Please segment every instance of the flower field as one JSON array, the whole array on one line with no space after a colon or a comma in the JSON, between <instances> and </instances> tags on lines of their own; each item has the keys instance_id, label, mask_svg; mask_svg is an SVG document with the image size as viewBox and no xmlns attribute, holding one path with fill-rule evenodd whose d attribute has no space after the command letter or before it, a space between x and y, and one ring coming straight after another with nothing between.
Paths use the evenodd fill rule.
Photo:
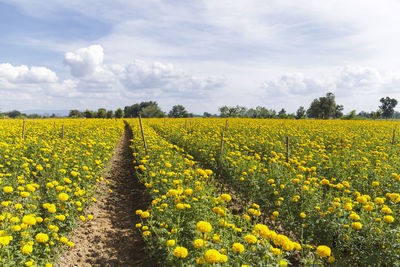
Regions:
<instances>
[{"instance_id":1,"label":"flower field","mask_svg":"<svg viewBox=\"0 0 400 267\"><path fill-rule=\"evenodd\" d=\"M400 265L399 250L399 222L398 218L400 197L399 147L393 134L397 122L371 121L311 121L231 119L227 122L222 119L151 119L145 121L145 135L148 139L149 155L145 156L138 126L134 125L137 164L142 180L152 193L154 203L148 212L138 214L143 218L143 234L156 248L165 247L164 254L173 262L184 259L186 264L203 263L212 264L213 259L208 260L208 250L219 253L220 262L254 265L258 262L281 264L318 262L322 264L351 265ZM229 204L217 190L219 182L226 183L225 194L232 192L250 204L243 208L243 214L232 215ZM290 233L292 247L283 245L270 236L270 232L283 235ZM211 225L210 232L198 231L198 223L205 221ZM268 230L268 235L262 236L259 230L260 224ZM235 252L239 250L234 244L244 245L244 252ZM275 255L274 248L282 250ZM250 239L246 236L254 236L253 243ZM222 132L225 137L221 143ZM226 227L225 223L234 225Z\"/></svg>"},{"instance_id":2,"label":"flower field","mask_svg":"<svg viewBox=\"0 0 400 267\"><path fill-rule=\"evenodd\" d=\"M110 159L113 149L123 130L123 120L58 120L26 120L23 140L22 136L23 120L0 120L0 266L51 266L59 252L74 245L66 236L79 222L93 219L93 214L86 214L86 207L95 200L93 196L97 184L103 180L100 176L105 163Z\"/></svg>"},{"instance_id":3,"label":"flower field","mask_svg":"<svg viewBox=\"0 0 400 267\"><path fill-rule=\"evenodd\" d=\"M349 121L225 119L147 119L142 121L147 150L145 150L138 119L127 119L132 131L131 149L135 159L131 165L151 199L150 206L130 215L139 217L141 222L132 226L144 239L154 262L167 266L274 266L307 265L358 266L400 265L399 220L400 190L399 141L394 133L398 122L382 121ZM125 127L123 120L101 120L58 119L54 120L27 120L23 131L23 120L0 120L0 266L52 266L61 252L75 245L67 236L80 223L95 218L96 214L89 214L86 208L95 201L94 194L99 183L107 183L101 176Z\"/></svg>"}]
</instances>

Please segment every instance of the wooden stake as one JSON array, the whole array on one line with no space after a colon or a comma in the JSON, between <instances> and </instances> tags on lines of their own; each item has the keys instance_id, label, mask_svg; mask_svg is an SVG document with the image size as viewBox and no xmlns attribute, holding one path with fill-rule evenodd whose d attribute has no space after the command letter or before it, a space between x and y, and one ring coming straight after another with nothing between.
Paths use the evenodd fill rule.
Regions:
<instances>
[{"instance_id":1,"label":"wooden stake","mask_svg":"<svg viewBox=\"0 0 400 267\"><path fill-rule=\"evenodd\" d=\"M185 119L185 131L187 131L187 119Z\"/></svg>"},{"instance_id":2,"label":"wooden stake","mask_svg":"<svg viewBox=\"0 0 400 267\"><path fill-rule=\"evenodd\" d=\"M23 120L22 135L22 139L25 139L25 123L26 123L24 118Z\"/></svg>"},{"instance_id":3,"label":"wooden stake","mask_svg":"<svg viewBox=\"0 0 400 267\"><path fill-rule=\"evenodd\" d=\"M286 136L286 161L288 164L289 160L289 138L290 137Z\"/></svg>"},{"instance_id":4,"label":"wooden stake","mask_svg":"<svg viewBox=\"0 0 400 267\"><path fill-rule=\"evenodd\" d=\"M227 132L228 124L228 119L226 119L225 128L224 132Z\"/></svg>"},{"instance_id":5,"label":"wooden stake","mask_svg":"<svg viewBox=\"0 0 400 267\"><path fill-rule=\"evenodd\" d=\"M394 146L395 142L396 129L397 125L393 131L392 143Z\"/></svg>"},{"instance_id":6,"label":"wooden stake","mask_svg":"<svg viewBox=\"0 0 400 267\"><path fill-rule=\"evenodd\" d=\"M164 128L166 125L166 118L164 116Z\"/></svg>"},{"instance_id":7,"label":"wooden stake","mask_svg":"<svg viewBox=\"0 0 400 267\"><path fill-rule=\"evenodd\" d=\"M343 149L343 137L341 137L340 143L341 141L341 146Z\"/></svg>"},{"instance_id":8,"label":"wooden stake","mask_svg":"<svg viewBox=\"0 0 400 267\"><path fill-rule=\"evenodd\" d=\"M63 123L62 125L62 137L63 141L65 138L64 125Z\"/></svg>"},{"instance_id":9,"label":"wooden stake","mask_svg":"<svg viewBox=\"0 0 400 267\"><path fill-rule=\"evenodd\" d=\"M147 146L144 133L142 123L141 115L139 113L139 120L141 131L143 141L145 149L145 152L147 156L148 154Z\"/></svg>"},{"instance_id":10,"label":"wooden stake","mask_svg":"<svg viewBox=\"0 0 400 267\"><path fill-rule=\"evenodd\" d=\"M220 156L222 156L224 141L224 132L222 132L221 135L220 152Z\"/></svg>"}]
</instances>

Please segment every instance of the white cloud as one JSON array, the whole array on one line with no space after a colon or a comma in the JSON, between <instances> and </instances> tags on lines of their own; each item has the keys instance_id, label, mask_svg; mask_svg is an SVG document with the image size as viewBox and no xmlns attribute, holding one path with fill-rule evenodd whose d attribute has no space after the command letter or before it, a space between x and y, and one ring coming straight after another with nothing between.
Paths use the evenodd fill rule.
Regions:
<instances>
[{"instance_id":1,"label":"white cloud","mask_svg":"<svg viewBox=\"0 0 400 267\"><path fill-rule=\"evenodd\" d=\"M66 52L64 59L64 64L70 67L71 74L75 77L82 77L87 76L92 74L96 71L101 71L101 66L103 62L104 58L104 54L102 46L98 45L92 45L87 48L81 48L73 52Z\"/></svg>"},{"instance_id":2,"label":"white cloud","mask_svg":"<svg viewBox=\"0 0 400 267\"><path fill-rule=\"evenodd\" d=\"M39 67L35 66L29 67L25 65L18 66L14 66L8 63L0 64L0 81L11 84L16 83L16 84L25 83L23 84L32 83L32 84L39 83L52 83L57 82L58 79L56 74L52 71L47 68L43 67Z\"/></svg>"}]
</instances>

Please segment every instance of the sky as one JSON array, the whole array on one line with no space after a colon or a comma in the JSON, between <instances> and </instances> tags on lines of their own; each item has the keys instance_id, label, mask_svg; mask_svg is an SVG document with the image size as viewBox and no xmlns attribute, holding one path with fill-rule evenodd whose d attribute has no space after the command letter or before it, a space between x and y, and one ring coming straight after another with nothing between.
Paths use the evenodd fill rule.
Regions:
<instances>
[{"instance_id":1,"label":"sky","mask_svg":"<svg viewBox=\"0 0 400 267\"><path fill-rule=\"evenodd\" d=\"M400 100L400 0L328 0L228 0L152 0L140 1L118 0L111 1L101 0L0 0L0 111L25 110L115 109L144 101L157 101L162 109L167 112L175 105L181 104L190 112L201 114L205 112L218 113L218 107L238 105L249 107L263 106L271 109L295 112L300 105L308 108L312 100L333 91L337 103L343 105L345 113L355 110L373 111L378 109L380 98L388 96Z\"/></svg>"}]
</instances>

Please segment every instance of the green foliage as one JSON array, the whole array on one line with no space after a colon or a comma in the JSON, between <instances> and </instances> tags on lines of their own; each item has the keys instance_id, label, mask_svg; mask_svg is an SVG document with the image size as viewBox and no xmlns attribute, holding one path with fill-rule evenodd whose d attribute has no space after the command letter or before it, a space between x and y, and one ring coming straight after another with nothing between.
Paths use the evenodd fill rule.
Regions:
<instances>
[{"instance_id":1,"label":"green foliage","mask_svg":"<svg viewBox=\"0 0 400 267\"><path fill-rule=\"evenodd\" d=\"M296 119L302 119L306 118L306 111L303 106L300 106L296 112Z\"/></svg>"},{"instance_id":2,"label":"green foliage","mask_svg":"<svg viewBox=\"0 0 400 267\"><path fill-rule=\"evenodd\" d=\"M68 117L73 118L79 118L83 117L83 115L80 111L75 109L76 110L70 110L69 115Z\"/></svg>"},{"instance_id":3,"label":"green foliage","mask_svg":"<svg viewBox=\"0 0 400 267\"><path fill-rule=\"evenodd\" d=\"M99 108L97 112L97 118L106 118L106 109L102 108Z\"/></svg>"},{"instance_id":4,"label":"green foliage","mask_svg":"<svg viewBox=\"0 0 400 267\"><path fill-rule=\"evenodd\" d=\"M189 113L186 110L184 106L180 105L174 105L170 111L168 115L168 117L175 118L184 118L189 117Z\"/></svg>"},{"instance_id":5,"label":"green foliage","mask_svg":"<svg viewBox=\"0 0 400 267\"><path fill-rule=\"evenodd\" d=\"M115 118L123 118L124 117L124 113L122 109L120 108L118 108L115 112Z\"/></svg>"},{"instance_id":6,"label":"green foliage","mask_svg":"<svg viewBox=\"0 0 400 267\"><path fill-rule=\"evenodd\" d=\"M157 103L158 102L151 101L147 101L149 102L141 102L139 105L138 103L130 106L125 106L124 111L125 117L129 118L133 118L138 117L140 113L142 117L152 118L156 118L163 117L165 116L164 112L160 109Z\"/></svg>"},{"instance_id":7,"label":"green foliage","mask_svg":"<svg viewBox=\"0 0 400 267\"><path fill-rule=\"evenodd\" d=\"M344 106L340 105L336 105L335 98L334 94L329 92L328 92L325 97L319 97L318 99L314 99L310 106L310 107L307 111L307 115L309 118L324 119L335 118L339 118L343 115L342 111Z\"/></svg>"},{"instance_id":8,"label":"green foliage","mask_svg":"<svg viewBox=\"0 0 400 267\"><path fill-rule=\"evenodd\" d=\"M114 114L115 113L111 110L108 110L106 114L106 117L109 118L113 118Z\"/></svg>"},{"instance_id":9,"label":"green foliage","mask_svg":"<svg viewBox=\"0 0 400 267\"><path fill-rule=\"evenodd\" d=\"M381 98L380 101L382 104L382 105L378 107L382 110L382 114L383 118L392 118L394 113L394 109L398 103L396 99L387 97L385 98Z\"/></svg>"}]
</instances>

